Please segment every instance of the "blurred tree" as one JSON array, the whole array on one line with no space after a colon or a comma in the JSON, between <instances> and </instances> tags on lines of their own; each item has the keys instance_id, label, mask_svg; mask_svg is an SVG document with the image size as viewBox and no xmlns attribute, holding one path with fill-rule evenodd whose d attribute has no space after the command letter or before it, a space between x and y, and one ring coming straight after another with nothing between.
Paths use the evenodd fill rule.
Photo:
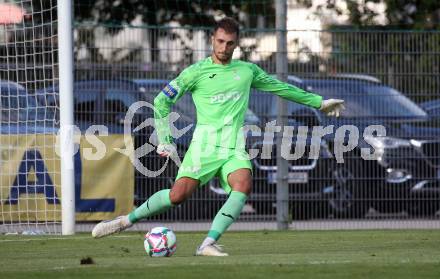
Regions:
<instances>
[{"instance_id":1,"label":"blurred tree","mask_svg":"<svg viewBox=\"0 0 440 279\"><path fill-rule=\"evenodd\" d=\"M334 10L336 13L341 14L345 12L341 9L341 5L337 5L337 2L345 2L349 17L349 23L356 26L371 25L373 22L373 18L377 16L377 10L374 9L374 4L383 3L386 5L386 17L388 21L388 25L402 28L421 29L439 29L440 25L440 1L436 0L350 0L327 0L323 6L328 9ZM298 1L310 6L312 2L311 0L298 0Z\"/></svg>"},{"instance_id":2,"label":"blurred tree","mask_svg":"<svg viewBox=\"0 0 440 279\"><path fill-rule=\"evenodd\" d=\"M440 0L340 0L347 4L350 26L331 26L330 30L337 31L332 33L331 47L334 52L329 61L335 71L357 73L371 73L380 78L385 82L405 92L408 96L416 101L422 101L435 98L440 90L440 81L437 76L440 58L439 52L440 48L440 34L436 32L406 32L406 30L418 30L423 31L440 29ZM385 13L388 21L387 25L381 26L374 25L374 18L378 14L371 5L375 3L386 3ZM326 8L333 9L338 13L344 12L336 6L336 0L327 0ZM346 53L357 53L353 56L347 56ZM351 32L355 28L357 32Z\"/></svg>"},{"instance_id":3,"label":"blurred tree","mask_svg":"<svg viewBox=\"0 0 440 279\"><path fill-rule=\"evenodd\" d=\"M133 0L100 0L94 1L90 0L74 1L74 11L75 21L79 22L84 21L91 21L99 24L101 23L117 25L129 24L136 18L141 17L142 22L151 27L158 27L163 26L171 22L176 22L182 26L186 26L208 28L214 25L215 21L224 15L233 17L238 20L243 27L250 28L261 27L261 20L263 17L264 27L274 27L275 23L275 18L274 1L270 0L225 0L221 1L209 0L147 0L143 1ZM157 61L158 57L158 49L157 45L158 41L156 37L150 36L150 45L152 52L152 62ZM118 32L123 28L106 28L110 32ZM78 42L84 44L90 44L90 35L87 42Z\"/></svg>"},{"instance_id":4,"label":"blurred tree","mask_svg":"<svg viewBox=\"0 0 440 279\"><path fill-rule=\"evenodd\" d=\"M440 26L440 1L436 0L386 0L387 8L387 16L391 24L403 26L410 26L416 28L427 28L431 29L434 28L438 29Z\"/></svg>"},{"instance_id":5,"label":"blurred tree","mask_svg":"<svg viewBox=\"0 0 440 279\"><path fill-rule=\"evenodd\" d=\"M246 27L257 27L258 16L262 15L267 18L266 21L269 27L273 27L275 23L274 10L274 0L225 0L221 1L209 0L147 0L143 1L133 0L111 0L113 1L101 0L93 1L89 0L75 1L75 20L81 21L86 20L90 20L101 23L129 23L138 16L142 16L142 21L147 24L152 26L161 25L171 21L178 21L181 25L200 26L205 27L214 25L216 17L223 15L231 16L238 20Z\"/></svg>"}]
</instances>

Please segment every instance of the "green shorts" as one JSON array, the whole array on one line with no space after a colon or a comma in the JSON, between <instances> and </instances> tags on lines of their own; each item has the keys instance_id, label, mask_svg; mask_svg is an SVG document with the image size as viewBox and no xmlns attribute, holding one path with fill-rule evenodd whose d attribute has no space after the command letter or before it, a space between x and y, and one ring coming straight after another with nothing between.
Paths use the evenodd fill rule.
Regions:
<instances>
[{"instance_id":1,"label":"green shorts","mask_svg":"<svg viewBox=\"0 0 440 279\"><path fill-rule=\"evenodd\" d=\"M182 177L189 177L200 181L200 186L203 186L213 178L217 176L223 189L229 194L232 190L232 189L228 182L228 175L236 170L244 168L252 170L252 166L250 162L248 153L243 149L233 149L216 146L203 146L196 142L192 142L186 153L177 175L176 180Z\"/></svg>"}]
</instances>

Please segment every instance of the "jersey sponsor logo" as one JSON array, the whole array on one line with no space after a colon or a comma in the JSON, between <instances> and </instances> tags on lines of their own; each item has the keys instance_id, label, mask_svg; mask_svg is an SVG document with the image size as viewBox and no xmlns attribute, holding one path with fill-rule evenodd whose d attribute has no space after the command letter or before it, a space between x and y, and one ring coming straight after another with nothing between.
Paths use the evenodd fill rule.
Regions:
<instances>
[{"instance_id":1,"label":"jersey sponsor logo","mask_svg":"<svg viewBox=\"0 0 440 279\"><path fill-rule=\"evenodd\" d=\"M232 100L235 101L239 100L241 97L241 92L239 91L232 91L230 92L223 92L211 97L211 104L218 103L224 103L224 102Z\"/></svg>"},{"instance_id":2,"label":"jersey sponsor logo","mask_svg":"<svg viewBox=\"0 0 440 279\"><path fill-rule=\"evenodd\" d=\"M176 83L172 81L163 88L162 91L167 97L171 98L171 99L175 97L178 93L179 88Z\"/></svg>"},{"instance_id":3,"label":"jersey sponsor logo","mask_svg":"<svg viewBox=\"0 0 440 279\"><path fill-rule=\"evenodd\" d=\"M209 76L210 79L214 78L217 74L211 74L213 75Z\"/></svg>"},{"instance_id":4,"label":"jersey sponsor logo","mask_svg":"<svg viewBox=\"0 0 440 279\"><path fill-rule=\"evenodd\" d=\"M199 166L181 166L179 169L179 171L189 173L196 174L196 175L200 173L201 167Z\"/></svg>"}]
</instances>

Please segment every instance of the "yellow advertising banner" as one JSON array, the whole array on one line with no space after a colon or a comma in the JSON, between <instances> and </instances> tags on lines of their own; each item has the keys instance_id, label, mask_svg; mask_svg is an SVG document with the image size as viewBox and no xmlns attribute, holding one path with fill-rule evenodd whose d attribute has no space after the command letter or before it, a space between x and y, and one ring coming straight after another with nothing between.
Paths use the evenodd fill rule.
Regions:
<instances>
[{"instance_id":1,"label":"yellow advertising banner","mask_svg":"<svg viewBox=\"0 0 440 279\"><path fill-rule=\"evenodd\" d=\"M0 212L4 221L36 222L45 221L61 221L61 191L60 158L55 152L56 142L56 135L0 135ZM77 221L109 219L130 212L133 206L134 186L134 169L128 156L115 150L126 148L123 135L110 135L108 136L96 136L92 142L81 135L79 152L75 154L75 195L76 217Z\"/></svg>"}]
</instances>

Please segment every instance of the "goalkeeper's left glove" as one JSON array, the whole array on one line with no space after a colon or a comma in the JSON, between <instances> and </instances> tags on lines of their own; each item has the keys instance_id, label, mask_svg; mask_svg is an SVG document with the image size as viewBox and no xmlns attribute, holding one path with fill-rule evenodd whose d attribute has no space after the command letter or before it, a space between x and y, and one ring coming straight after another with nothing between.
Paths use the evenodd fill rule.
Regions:
<instances>
[{"instance_id":1,"label":"goalkeeper's left glove","mask_svg":"<svg viewBox=\"0 0 440 279\"><path fill-rule=\"evenodd\" d=\"M175 145L170 143L166 143L168 144L159 144L157 147L156 152L162 157L172 157L173 155L177 155L177 151Z\"/></svg>"},{"instance_id":2,"label":"goalkeeper's left glove","mask_svg":"<svg viewBox=\"0 0 440 279\"><path fill-rule=\"evenodd\" d=\"M345 100L337 99L329 99L327 100L323 100L321 104L320 111L324 113L329 116L334 116L339 117L341 111L345 110L344 101Z\"/></svg>"}]
</instances>

